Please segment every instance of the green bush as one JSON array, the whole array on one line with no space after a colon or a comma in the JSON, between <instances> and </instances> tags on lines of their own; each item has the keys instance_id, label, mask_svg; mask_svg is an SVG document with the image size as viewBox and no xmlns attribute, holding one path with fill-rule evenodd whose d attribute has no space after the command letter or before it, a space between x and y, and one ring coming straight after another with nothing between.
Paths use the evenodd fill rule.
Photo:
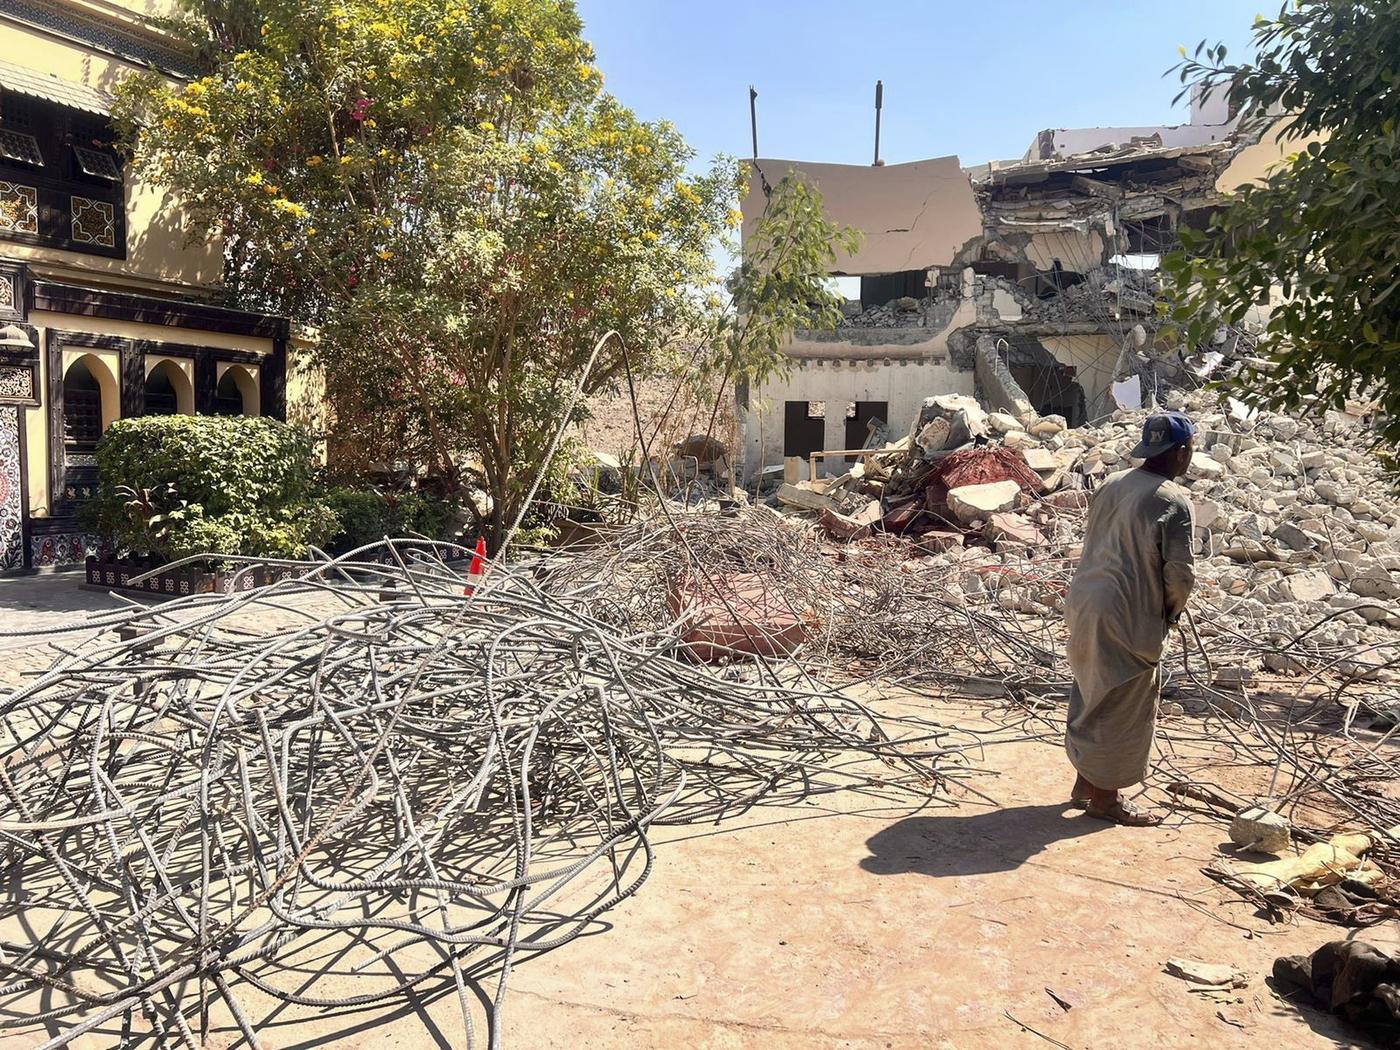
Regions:
<instances>
[{"instance_id":1,"label":"green bush","mask_svg":"<svg viewBox=\"0 0 1400 1050\"><path fill-rule=\"evenodd\" d=\"M420 492L384 492L346 486L331 489L327 495L327 504L339 523L339 530L331 542L331 551L343 553L388 537L419 535L434 539L452 539L448 534L456 506L445 500Z\"/></svg>"},{"instance_id":2,"label":"green bush","mask_svg":"<svg viewBox=\"0 0 1400 1050\"><path fill-rule=\"evenodd\" d=\"M337 531L337 521L316 484L310 437L299 429L269 418L174 415L117 420L107 429L97 449L98 492L85 511L88 522L129 551L152 552L172 560L200 554L278 557L302 557L311 543L320 546Z\"/></svg>"}]
</instances>

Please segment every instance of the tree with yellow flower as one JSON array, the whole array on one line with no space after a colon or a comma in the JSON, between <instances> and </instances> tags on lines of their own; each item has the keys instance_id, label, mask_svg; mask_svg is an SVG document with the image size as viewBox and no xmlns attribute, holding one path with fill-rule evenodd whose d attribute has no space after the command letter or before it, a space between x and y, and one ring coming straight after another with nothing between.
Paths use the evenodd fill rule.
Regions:
<instances>
[{"instance_id":1,"label":"tree with yellow flower","mask_svg":"<svg viewBox=\"0 0 1400 1050\"><path fill-rule=\"evenodd\" d=\"M608 94L570 0L189 0L181 28L202 57L203 75L182 85L138 76L122 85L116 111L134 160L148 176L178 189L196 227L223 236L227 296L232 305L282 314L320 327L319 358L327 384L342 467L403 462L464 501L493 545L515 518L579 381L587 394L615 381L628 368L644 374L684 339L701 346L695 370L723 385L777 362L774 334L799 322L832 320L835 304L823 281L835 230L822 218L818 198L798 183L779 186L764 233L773 243L763 275L750 268L721 298L711 250L716 233L731 224L743 182L738 164L721 159L700 175L689 169L694 156L672 124L645 122ZM585 376L584 367L600 335L619 332Z\"/></svg>"}]
</instances>

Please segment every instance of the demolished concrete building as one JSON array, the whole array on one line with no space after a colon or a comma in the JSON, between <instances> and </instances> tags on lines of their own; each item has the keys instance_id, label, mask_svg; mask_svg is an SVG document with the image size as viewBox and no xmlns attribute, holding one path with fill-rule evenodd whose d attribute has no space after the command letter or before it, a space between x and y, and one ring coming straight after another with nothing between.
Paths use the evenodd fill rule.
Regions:
<instances>
[{"instance_id":1,"label":"demolished concrete building","mask_svg":"<svg viewBox=\"0 0 1400 1050\"><path fill-rule=\"evenodd\" d=\"M1167 146L1159 134L1066 157L1057 154L963 169L956 157L872 167L755 159L744 205L746 243L763 211L767 189L793 170L818 187L830 219L860 229L865 237L855 253L839 253L831 276L860 278L860 299L846 302L846 318L836 330L799 330L784 350L793 367L738 396L745 478L790 458L825 451L856 450L907 434L925 398L946 394L972 395L996 411L1062 416L1072 427L1151 400L1160 380L1191 365L1173 346L1158 345L1155 264L1160 253L1173 245L1178 225L1202 226L1235 188L1285 152L1276 134L1259 139L1214 123L1194 144ZM847 459L830 456L828 469L840 474Z\"/></svg>"}]
</instances>

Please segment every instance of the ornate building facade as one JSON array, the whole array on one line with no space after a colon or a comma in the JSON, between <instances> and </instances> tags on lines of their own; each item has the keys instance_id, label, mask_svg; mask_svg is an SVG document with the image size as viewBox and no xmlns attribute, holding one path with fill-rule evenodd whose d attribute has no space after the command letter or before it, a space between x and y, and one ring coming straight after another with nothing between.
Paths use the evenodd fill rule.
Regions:
<instances>
[{"instance_id":1,"label":"ornate building facade","mask_svg":"<svg viewBox=\"0 0 1400 1050\"><path fill-rule=\"evenodd\" d=\"M176 189L142 183L115 150L109 117L110 91L126 74L153 67L175 80L193 74L192 56L154 20L176 13L172 0L0 0L0 439L0 572L22 571L78 562L97 545L80 524L79 508L96 481L95 446L104 429L117 418L172 412L285 416L287 320L212 306L224 258L218 237L187 227Z\"/></svg>"}]
</instances>

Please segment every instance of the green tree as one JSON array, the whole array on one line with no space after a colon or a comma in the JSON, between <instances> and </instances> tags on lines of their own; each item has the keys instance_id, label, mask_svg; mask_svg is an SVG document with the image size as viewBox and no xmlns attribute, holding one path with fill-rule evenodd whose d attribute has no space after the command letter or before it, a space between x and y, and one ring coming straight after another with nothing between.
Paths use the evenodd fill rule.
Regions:
<instances>
[{"instance_id":1,"label":"green tree","mask_svg":"<svg viewBox=\"0 0 1400 1050\"><path fill-rule=\"evenodd\" d=\"M1378 395L1389 415L1387 438L1400 438L1400 166L1400 65L1400 9L1391 3L1350 0L1304 0L1284 7L1275 18L1257 17L1254 28L1257 57L1250 63L1229 63L1225 45L1201 46L1178 66L1182 82L1222 92L1257 126L1286 119L1288 137L1310 140L1260 183L1245 186L1203 231L1181 230L1182 250L1163 260L1174 302L1173 316L1190 342L1199 342L1221 322L1238 324L1253 306L1274 303L1257 351L1268 365L1245 373L1232 392L1246 401L1297 411L1341 406L1348 397Z\"/></svg>"},{"instance_id":2,"label":"green tree","mask_svg":"<svg viewBox=\"0 0 1400 1050\"><path fill-rule=\"evenodd\" d=\"M194 0L181 26L204 55L207 74L183 85L143 76L123 84L117 111L138 165L154 180L177 188L194 221L225 236L228 295L239 305L274 311L320 326L319 354L332 410L332 445L363 462L397 462L433 472L451 493L467 497L493 547L517 516L579 386L588 394L618 379L625 366L644 373L680 346L700 347L699 372L721 355L729 366L753 367L770 352L775 331L799 314L827 315L834 304L812 267L829 230L804 194L807 222L774 219L767 233L791 243L773 253L785 268L725 310L710 255L714 239L739 223L740 166L721 159L699 176L688 173L694 155L670 123L642 121L607 93L570 0ZM737 308L763 321L740 329L733 320Z\"/></svg>"}]
</instances>

